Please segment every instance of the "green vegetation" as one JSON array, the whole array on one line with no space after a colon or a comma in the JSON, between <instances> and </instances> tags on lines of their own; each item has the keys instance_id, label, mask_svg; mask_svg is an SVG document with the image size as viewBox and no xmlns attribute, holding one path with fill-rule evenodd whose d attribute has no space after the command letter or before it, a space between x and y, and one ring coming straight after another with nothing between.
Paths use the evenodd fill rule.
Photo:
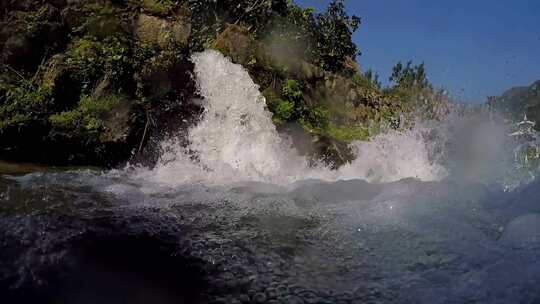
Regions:
<instances>
[{"instance_id":1,"label":"green vegetation","mask_svg":"<svg viewBox=\"0 0 540 304\"><path fill-rule=\"evenodd\" d=\"M412 66L412 61L409 61L405 66L400 62L395 65L389 80L394 82L397 87L407 87L405 88L415 87L421 89L427 88L431 87L427 79L424 62L420 65Z\"/></svg>"},{"instance_id":2,"label":"green vegetation","mask_svg":"<svg viewBox=\"0 0 540 304\"><path fill-rule=\"evenodd\" d=\"M301 85L295 80L291 79L287 79L283 82L282 87L281 96L278 98L274 97L274 104L276 106L270 108L274 115L273 119L276 124L280 124L286 122L299 122L307 131L314 133L324 133L324 131L327 127L329 122L329 115L327 110L321 106L308 106L305 102Z\"/></svg>"},{"instance_id":3,"label":"green vegetation","mask_svg":"<svg viewBox=\"0 0 540 304\"><path fill-rule=\"evenodd\" d=\"M223 32L229 24L246 26L256 39L263 40L267 39L296 53L296 58L301 58L326 70L337 72L341 71L350 72L344 64L347 57L354 59L358 53L358 49L352 40L352 35L358 28L360 24L360 18L347 15L343 0L333 0L329 5L327 10L321 14L316 14L312 8L302 9L291 1L285 0L262 1L238 0L205 1L197 0L189 0L187 5L191 11L193 23L199 25L194 30L192 45L194 49L201 49L213 44L216 39L215 33Z\"/></svg>"},{"instance_id":4,"label":"green vegetation","mask_svg":"<svg viewBox=\"0 0 540 304\"><path fill-rule=\"evenodd\" d=\"M85 37L75 40L68 49L66 62L75 79L83 85L83 93L88 93L92 86L100 79L106 76L112 82L119 87L131 71L131 59L129 56L129 46L118 38L114 37L109 37L101 41L92 36L85 36Z\"/></svg>"},{"instance_id":5,"label":"green vegetation","mask_svg":"<svg viewBox=\"0 0 540 304\"><path fill-rule=\"evenodd\" d=\"M52 124L53 128L61 130L66 130L70 131L77 130L77 133L87 131L91 132L99 131L105 128L104 118L113 108L121 103L123 99L119 96L111 95L96 99L89 96L83 96L80 101L78 106L76 109L58 114L54 114L49 117L49 120Z\"/></svg>"},{"instance_id":6,"label":"green vegetation","mask_svg":"<svg viewBox=\"0 0 540 304\"><path fill-rule=\"evenodd\" d=\"M345 10L344 0L335 0L330 3L326 12L316 17L315 22L315 31L314 31L317 49L316 54L322 68L332 71L338 71L344 67L343 63L346 57L355 59L358 52L357 46L352 41L352 35L358 28L360 24L360 19L356 16L349 17Z\"/></svg>"},{"instance_id":7,"label":"green vegetation","mask_svg":"<svg viewBox=\"0 0 540 304\"><path fill-rule=\"evenodd\" d=\"M296 103L300 102L303 97L303 93L297 81L290 79L288 79L284 82L282 90L282 96L288 100L292 101L292 102Z\"/></svg>"},{"instance_id":8,"label":"green vegetation","mask_svg":"<svg viewBox=\"0 0 540 304\"><path fill-rule=\"evenodd\" d=\"M295 110L295 104L292 102L288 101L280 100L275 109L274 118L274 122L279 123L285 122L290 120L293 119Z\"/></svg>"},{"instance_id":9,"label":"green vegetation","mask_svg":"<svg viewBox=\"0 0 540 304\"><path fill-rule=\"evenodd\" d=\"M399 61L394 67L392 73L389 79L393 84L390 88L385 88L384 93L389 96L398 100L405 106L411 106L412 103L420 102L424 99L424 95L432 92L433 90L427 78L424 64L417 65L413 66L410 60L405 66Z\"/></svg>"},{"instance_id":10,"label":"green vegetation","mask_svg":"<svg viewBox=\"0 0 540 304\"><path fill-rule=\"evenodd\" d=\"M0 108L0 132L5 129L13 127L17 128L22 127L33 120L38 119L41 113L50 106L48 91L40 88L35 88L30 85L13 86L9 87L4 85L5 94L3 95L4 99L1 107Z\"/></svg>"},{"instance_id":11,"label":"green vegetation","mask_svg":"<svg viewBox=\"0 0 540 304\"><path fill-rule=\"evenodd\" d=\"M331 124L329 127L327 132L330 137L343 141L347 142L351 142L355 140L367 140L369 137L369 129L365 127L341 127Z\"/></svg>"},{"instance_id":12,"label":"green vegetation","mask_svg":"<svg viewBox=\"0 0 540 304\"><path fill-rule=\"evenodd\" d=\"M213 47L246 68L256 83L261 87L276 125L297 124L317 143L315 155L336 167L354 158L346 143L356 140L365 140L388 125L399 128L401 116L419 109L436 117L445 95L433 89L427 79L424 65L397 64L392 75L390 87L382 87L377 75L370 71L362 72L355 61L359 51L351 37L361 24L360 18L346 14L344 0L332 0L325 11L318 13L309 8L301 8L289 0L201 0L85 1L57 1L49 5L37 0L28 0L24 6L17 6L12 2L0 3L4 28L0 32L0 142L0 157L6 156L58 163L115 164L131 157L132 150L144 154L148 137L174 131L171 121L195 122L200 114L199 106L191 101L198 95L192 76L193 65L189 60L191 53ZM26 151L44 151L40 157Z\"/></svg>"},{"instance_id":13,"label":"green vegetation","mask_svg":"<svg viewBox=\"0 0 540 304\"><path fill-rule=\"evenodd\" d=\"M377 92L381 90L382 86L381 82L379 80L379 76L378 74L374 74L372 70L368 70L364 73L356 73L353 77L353 81L359 86L371 91L375 91Z\"/></svg>"}]
</instances>

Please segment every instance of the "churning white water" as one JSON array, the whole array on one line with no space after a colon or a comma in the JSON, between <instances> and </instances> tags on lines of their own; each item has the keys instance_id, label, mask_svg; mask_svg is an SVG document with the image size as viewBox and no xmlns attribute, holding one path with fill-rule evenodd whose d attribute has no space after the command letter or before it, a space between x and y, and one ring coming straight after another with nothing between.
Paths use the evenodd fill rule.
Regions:
<instances>
[{"instance_id":1,"label":"churning white water","mask_svg":"<svg viewBox=\"0 0 540 304\"><path fill-rule=\"evenodd\" d=\"M169 185L192 183L217 184L251 181L286 184L305 179L319 179L327 181L362 179L371 182L391 182L407 178L414 178L424 181L435 181L446 177L449 173L447 164L443 164L441 156L446 153L440 151L445 142L437 142L425 135L434 131L423 124L417 124L412 130L392 131L376 136L369 141L358 141L351 144L357 159L337 170L331 170L321 165L309 165L306 158L298 154L289 140L280 136L276 130L264 99L257 86L243 67L233 63L217 51L209 50L194 55L192 59L195 64L195 75L204 110L203 116L199 123L189 130L189 146L183 146L173 137L162 143L163 154L159 163L153 170L141 169L137 170L138 177ZM438 131L447 134L452 127L439 122ZM482 163L480 159L475 159L475 163ZM494 164L485 164L488 168ZM487 128L490 133L494 128Z\"/></svg>"},{"instance_id":2,"label":"churning white water","mask_svg":"<svg viewBox=\"0 0 540 304\"><path fill-rule=\"evenodd\" d=\"M279 136L271 119L271 115L266 109L265 99L242 66L234 64L216 51L207 51L194 55L192 59L195 64L195 73L204 109L203 117L200 122L189 130L189 147L180 146L175 138L163 142L165 152L156 168L150 173L150 177L160 182L170 183L201 182L212 184L242 181L254 181L279 182L299 178L307 166L306 160L301 157Z\"/></svg>"}]
</instances>

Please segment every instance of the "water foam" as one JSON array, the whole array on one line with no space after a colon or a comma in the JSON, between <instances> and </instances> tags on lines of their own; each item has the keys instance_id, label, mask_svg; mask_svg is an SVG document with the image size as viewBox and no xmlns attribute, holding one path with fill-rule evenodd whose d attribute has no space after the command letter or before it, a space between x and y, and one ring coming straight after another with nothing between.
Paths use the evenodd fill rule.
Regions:
<instances>
[{"instance_id":1,"label":"water foam","mask_svg":"<svg viewBox=\"0 0 540 304\"><path fill-rule=\"evenodd\" d=\"M251 181L286 184L305 179L319 179L330 181L349 179L362 179L372 182L390 182L411 177L426 181L437 180L445 176L445 170L430 158L428 144L422 135L424 130L419 127L405 131L394 131L377 136L370 141L351 143L358 159L338 170L331 170L323 166L310 166L306 158L299 155L287 139L280 137L273 123L264 98L246 70L241 66L233 63L218 52L210 50L192 56L195 67L195 75L205 111L200 122L189 130L189 145L183 148L175 138L162 142L164 152L158 165L152 170L141 169L137 171L138 176L166 184L177 184L194 183L217 184Z\"/></svg>"},{"instance_id":2,"label":"water foam","mask_svg":"<svg viewBox=\"0 0 540 304\"><path fill-rule=\"evenodd\" d=\"M397 131L393 130L377 136L369 141L357 141L352 143L353 150L357 156L356 160L350 164L346 165L339 169L338 173L339 179L346 179L361 178L373 182L391 182L406 178L416 178L425 181L431 181L438 180L446 176L447 172L445 168L437 163L435 158L432 157L431 145L426 140L424 136L424 129L421 125L417 125L413 130Z\"/></svg>"}]
</instances>

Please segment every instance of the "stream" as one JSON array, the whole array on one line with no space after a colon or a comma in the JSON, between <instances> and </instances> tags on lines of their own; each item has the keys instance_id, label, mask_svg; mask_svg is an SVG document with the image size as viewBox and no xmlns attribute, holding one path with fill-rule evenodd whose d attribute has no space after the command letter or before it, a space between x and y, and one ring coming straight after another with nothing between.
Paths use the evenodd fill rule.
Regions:
<instances>
[{"instance_id":1,"label":"stream","mask_svg":"<svg viewBox=\"0 0 540 304\"><path fill-rule=\"evenodd\" d=\"M160 163L151 168L130 164L123 168L106 171L85 168L53 169L41 166L0 163L0 297L2 303L158 303L539 303L540 297L540 182L515 173L508 158L507 127L480 114L453 116L438 124L420 123L408 131L391 131L367 141L351 143L358 159L335 171L309 162L292 147L291 140L278 135L261 94L245 70L212 50L194 55L195 72L205 112L200 122L189 130L188 146L182 146L173 135L162 142Z\"/></svg>"}]
</instances>

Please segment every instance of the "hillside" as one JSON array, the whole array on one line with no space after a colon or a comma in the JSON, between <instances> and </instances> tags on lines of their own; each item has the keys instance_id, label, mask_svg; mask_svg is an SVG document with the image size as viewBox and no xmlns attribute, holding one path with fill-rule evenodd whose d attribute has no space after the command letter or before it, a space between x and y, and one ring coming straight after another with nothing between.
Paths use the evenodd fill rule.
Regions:
<instances>
[{"instance_id":1,"label":"hillside","mask_svg":"<svg viewBox=\"0 0 540 304\"><path fill-rule=\"evenodd\" d=\"M360 19L345 12L344 1L335 0L321 15L285 0L245 1L221 0L216 1L128 0L57 1L25 0L0 2L1 19L0 42L0 158L65 165L115 166L129 160L143 162L151 166L159 154L157 142L164 137L172 135L182 137L188 127L197 122L203 110L193 101L197 96L196 83L192 77L193 65L190 60L192 54L208 48L216 49L247 69L265 97L277 128L283 132L300 129L308 145L303 152L336 167L355 158L347 144L354 140L365 139L379 131L383 124L398 125L404 113L412 112L418 103L424 107L442 98L427 83L424 66L397 65L393 75L394 87L382 88L373 74L361 72L355 60L359 50L352 40L352 35L360 25ZM435 106L423 113L436 113Z\"/></svg>"},{"instance_id":2,"label":"hillside","mask_svg":"<svg viewBox=\"0 0 540 304\"><path fill-rule=\"evenodd\" d=\"M527 87L516 87L508 90L500 96L496 97L490 97L488 103L490 107L502 113L512 120L518 120L522 119L524 114L527 114L528 118L536 122L538 127L540 124L540 79Z\"/></svg>"}]
</instances>

